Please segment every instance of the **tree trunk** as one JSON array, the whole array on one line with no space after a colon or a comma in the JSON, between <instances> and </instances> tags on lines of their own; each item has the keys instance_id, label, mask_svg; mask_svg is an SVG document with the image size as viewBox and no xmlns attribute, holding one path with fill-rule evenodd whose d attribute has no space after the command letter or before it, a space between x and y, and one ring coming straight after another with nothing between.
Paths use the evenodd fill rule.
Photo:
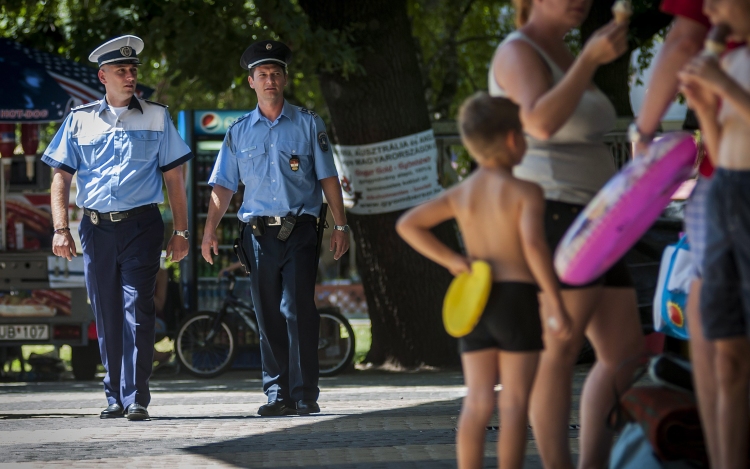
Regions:
<instances>
[{"instance_id":1,"label":"tree trunk","mask_svg":"<svg viewBox=\"0 0 750 469\"><path fill-rule=\"evenodd\" d=\"M634 15L629 26L629 47L626 53L616 60L599 68L595 74L594 81L599 88L607 95L614 105L618 116L623 117L633 117L633 112L630 101L630 64L632 52L644 41L646 41L669 24L671 17L662 13L654 6L639 14ZM611 8L613 0L608 1L598 0L593 3L588 17L581 26L581 38L584 43L596 30L612 20Z\"/></svg>"},{"instance_id":2,"label":"tree trunk","mask_svg":"<svg viewBox=\"0 0 750 469\"><path fill-rule=\"evenodd\" d=\"M594 77L594 82L612 102L618 116L633 116L629 93L629 68L632 51L630 47L625 54L616 60L599 68ZM612 19L611 6L613 2L609 1L594 1L587 18L581 26L581 37L584 42L599 28L607 23Z\"/></svg>"},{"instance_id":3,"label":"tree trunk","mask_svg":"<svg viewBox=\"0 0 750 469\"><path fill-rule=\"evenodd\" d=\"M360 51L359 62L365 73L348 79L337 73L319 72L321 88L331 115L331 130L336 142L343 145L363 145L406 136L430 129L423 85L404 0L300 0L300 4L312 23L328 30L341 30L354 24L362 25L352 34L351 43ZM390 363L407 367L422 365L450 365L458 362L455 342L443 330L441 320L442 298L452 277L446 270L427 260L408 247L395 232L395 223L401 211L376 215L348 215L357 246L358 269L362 279L372 325L372 348L366 360L375 364ZM455 230L449 224L436 229L441 238L457 249Z\"/></svg>"},{"instance_id":4,"label":"tree trunk","mask_svg":"<svg viewBox=\"0 0 750 469\"><path fill-rule=\"evenodd\" d=\"M594 77L594 81L599 88L610 100L614 106L618 117L633 117L633 111L630 100L629 89L629 73L632 50L628 50L626 53L614 61L598 69Z\"/></svg>"}]
</instances>

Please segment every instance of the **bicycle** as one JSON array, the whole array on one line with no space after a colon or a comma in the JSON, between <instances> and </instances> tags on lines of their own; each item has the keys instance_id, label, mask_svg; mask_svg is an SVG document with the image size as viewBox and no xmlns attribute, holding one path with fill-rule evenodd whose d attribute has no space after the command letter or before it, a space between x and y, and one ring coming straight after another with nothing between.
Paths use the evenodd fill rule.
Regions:
<instances>
[{"instance_id":1,"label":"bicycle","mask_svg":"<svg viewBox=\"0 0 750 469\"><path fill-rule=\"evenodd\" d=\"M202 378L211 378L221 375L231 367L238 350L240 325L237 324L239 318L253 337L243 336L244 342L257 342L259 338L259 330L253 305L234 294L235 280L234 275L228 274L228 290L219 311L200 311L186 318L179 327L175 341L175 347L180 364L192 375ZM353 330L347 319L334 306L317 309L320 315L320 332L318 350L320 376L333 376L345 370L352 363L355 351L355 339Z\"/></svg>"}]
</instances>

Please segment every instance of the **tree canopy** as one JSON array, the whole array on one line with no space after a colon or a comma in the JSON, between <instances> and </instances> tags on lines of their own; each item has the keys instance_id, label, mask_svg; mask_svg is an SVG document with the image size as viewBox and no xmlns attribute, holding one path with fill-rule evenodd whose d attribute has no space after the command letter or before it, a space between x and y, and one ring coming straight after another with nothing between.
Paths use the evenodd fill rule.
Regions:
<instances>
[{"instance_id":1,"label":"tree canopy","mask_svg":"<svg viewBox=\"0 0 750 469\"><path fill-rule=\"evenodd\" d=\"M294 51L287 96L294 103L315 110L327 119L328 115L317 77L317 72L335 72L351 79L364 72L359 61L368 52L352 46L352 35L369 27L365 22L356 22L331 30L312 25L297 0L49 0L42 2L30 0L0 0L0 35L39 49L85 63L91 50L109 38L130 33L142 37L146 43L140 81L157 89L153 99L167 103L173 111L185 108L218 108L237 109L255 107L255 97L246 86L246 73L237 65L242 52L253 41L266 38L284 40ZM488 66L496 46L513 28L513 13L509 0L408 0L407 5L431 119L437 120L454 118L460 102L476 90L486 88ZM654 34L667 24L668 19L657 11L656 0L636 2L630 45L642 48L640 69L648 64ZM594 2L591 18L582 28L584 38L608 17L608 2ZM573 49L579 47L580 35L576 33L569 38ZM621 106L617 110L627 114L628 109Z\"/></svg>"},{"instance_id":2,"label":"tree canopy","mask_svg":"<svg viewBox=\"0 0 750 469\"><path fill-rule=\"evenodd\" d=\"M87 57L91 50L108 39L124 34L135 34L145 40L146 47L143 53L140 81L157 89L154 98L168 103L173 110L185 108L247 108L255 106L255 98L246 85L247 72L239 67L239 57L249 44L260 39L283 39L294 51L288 94L291 101L312 109L324 107L314 73L319 69L339 70L348 75L357 69L354 50L347 45L347 31L333 33L311 28L296 2L267 0L253 2L200 0L104 0L100 1L50 0L43 2L24 0L3 0L0 4L0 35L16 40L28 46L59 54L82 63L88 63Z\"/></svg>"}]
</instances>

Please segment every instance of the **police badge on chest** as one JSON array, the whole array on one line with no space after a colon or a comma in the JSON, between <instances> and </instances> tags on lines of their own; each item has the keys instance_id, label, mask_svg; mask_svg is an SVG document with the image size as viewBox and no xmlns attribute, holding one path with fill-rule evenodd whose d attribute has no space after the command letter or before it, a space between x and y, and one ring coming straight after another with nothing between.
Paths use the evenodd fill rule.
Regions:
<instances>
[{"instance_id":1,"label":"police badge on chest","mask_svg":"<svg viewBox=\"0 0 750 469\"><path fill-rule=\"evenodd\" d=\"M291 170L295 172L299 170L300 160L298 157L294 156L290 158L289 162Z\"/></svg>"}]
</instances>

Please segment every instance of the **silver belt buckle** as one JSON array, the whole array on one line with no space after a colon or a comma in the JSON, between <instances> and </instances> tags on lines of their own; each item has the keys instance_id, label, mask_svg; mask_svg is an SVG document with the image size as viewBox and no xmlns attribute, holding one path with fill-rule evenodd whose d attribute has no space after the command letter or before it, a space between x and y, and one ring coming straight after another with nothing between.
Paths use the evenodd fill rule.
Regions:
<instances>
[{"instance_id":1,"label":"silver belt buckle","mask_svg":"<svg viewBox=\"0 0 750 469\"><path fill-rule=\"evenodd\" d=\"M119 214L121 212L109 212L109 217L112 222L117 222L121 221L120 219L116 220L113 217L113 215Z\"/></svg>"},{"instance_id":2,"label":"silver belt buckle","mask_svg":"<svg viewBox=\"0 0 750 469\"><path fill-rule=\"evenodd\" d=\"M281 225L281 217L275 216L271 217L268 217L268 226L277 226ZM270 220L272 219L273 221Z\"/></svg>"}]
</instances>

